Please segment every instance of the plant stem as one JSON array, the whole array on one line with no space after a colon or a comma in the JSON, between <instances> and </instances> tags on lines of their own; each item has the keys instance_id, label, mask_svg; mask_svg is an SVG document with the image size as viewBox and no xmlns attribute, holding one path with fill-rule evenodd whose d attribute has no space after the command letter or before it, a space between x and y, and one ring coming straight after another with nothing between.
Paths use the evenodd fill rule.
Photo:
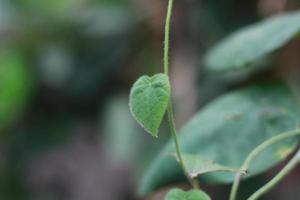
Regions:
<instances>
[{"instance_id":1,"label":"plant stem","mask_svg":"<svg viewBox=\"0 0 300 200\"><path fill-rule=\"evenodd\" d=\"M190 183L194 188L199 188L197 180L191 178L187 170L183 161L178 141L176 128L174 116L173 111L173 107L172 102L170 99L169 104L167 110L168 116L168 120L170 128L171 135L175 145L177 158L180 165L184 173L188 179ZM164 56L163 60L164 68L164 73L169 76L169 58L170 38L170 30L172 13L174 0L169 0L168 5L166 20L165 25L165 31L164 52Z\"/></svg>"},{"instance_id":2,"label":"plant stem","mask_svg":"<svg viewBox=\"0 0 300 200\"><path fill-rule=\"evenodd\" d=\"M181 153L177 136L176 126L175 124L173 110L172 106L172 102L170 100L167 111L168 113L168 119L170 127L171 135L172 133L172 138L173 140L175 145L177 158L180 165L185 175L188 179L191 185L195 188L199 188L199 186L197 180L191 178L186 168L183 160L182 157Z\"/></svg>"},{"instance_id":3,"label":"plant stem","mask_svg":"<svg viewBox=\"0 0 300 200\"><path fill-rule=\"evenodd\" d=\"M268 192L272 189L283 179L299 164L300 160L300 150L298 150L298 151L295 155L289 162L274 178L261 188L248 198L248 200L256 200Z\"/></svg>"},{"instance_id":4,"label":"plant stem","mask_svg":"<svg viewBox=\"0 0 300 200\"><path fill-rule=\"evenodd\" d=\"M165 32L164 49L164 56L163 60L164 64L164 72L167 76L169 72L169 57L170 39L170 33L171 19L172 15L173 5L174 0L169 0L168 4L168 8L167 13L165 25Z\"/></svg>"},{"instance_id":5,"label":"plant stem","mask_svg":"<svg viewBox=\"0 0 300 200\"><path fill-rule=\"evenodd\" d=\"M252 151L248 156L243 164L241 168L241 171L247 171L252 161L262 152L271 145L281 141L284 139L295 136L300 135L300 130L298 129L296 130L290 131L280 134L269 139L261 144ZM230 194L230 200L236 200L237 193L239 188L240 182L242 178L243 174L242 173L238 173L235 178Z\"/></svg>"}]
</instances>

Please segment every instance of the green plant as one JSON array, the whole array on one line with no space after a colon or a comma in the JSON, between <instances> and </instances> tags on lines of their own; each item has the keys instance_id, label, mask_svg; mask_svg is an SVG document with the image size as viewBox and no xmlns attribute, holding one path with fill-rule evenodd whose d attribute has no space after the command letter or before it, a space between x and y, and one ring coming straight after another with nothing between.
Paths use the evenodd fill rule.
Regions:
<instances>
[{"instance_id":1,"label":"green plant","mask_svg":"<svg viewBox=\"0 0 300 200\"><path fill-rule=\"evenodd\" d=\"M227 94L213 102L201 111L181 130L178 139L174 118L171 97L171 85L169 79L169 54L170 28L173 0L169 0L165 30L164 57L164 73L151 76L143 76L137 80L132 88L130 96L130 108L134 117L142 126L148 132L154 137L158 137L159 128L166 111L173 141L169 143L155 159L145 174L139 189L140 194L145 194L173 181L183 178L183 173L194 189L186 193L177 189L172 189L166 197L167 200L183 199L196 200L206 200L210 198L200 190L199 182L199 175L203 181L219 183L233 183L229 200L236 200L239 185L243 177L250 177L263 172L283 160L295 150L295 155L285 167L269 182L247 199L256 200L273 188L300 162L300 150L297 150L297 142L296 137L300 135L300 131L298 127L299 114L295 97L287 85L280 81L274 81L270 83L260 84L238 91ZM234 34L215 47L207 54L205 63L209 70L216 72L233 72L245 70L250 73L262 67L257 61L285 44L300 32L300 12L295 12L289 14L278 16L248 27ZM176 165L174 157L165 155L175 154L180 167Z\"/></svg>"},{"instance_id":2,"label":"green plant","mask_svg":"<svg viewBox=\"0 0 300 200\"><path fill-rule=\"evenodd\" d=\"M32 89L34 84L30 77L30 71L27 66L24 57L20 52L8 48L4 50L0 50L0 100L0 129L4 129L10 126L18 117L22 112L26 104L27 99ZM0 137L4 135L1 132Z\"/></svg>"}]
</instances>

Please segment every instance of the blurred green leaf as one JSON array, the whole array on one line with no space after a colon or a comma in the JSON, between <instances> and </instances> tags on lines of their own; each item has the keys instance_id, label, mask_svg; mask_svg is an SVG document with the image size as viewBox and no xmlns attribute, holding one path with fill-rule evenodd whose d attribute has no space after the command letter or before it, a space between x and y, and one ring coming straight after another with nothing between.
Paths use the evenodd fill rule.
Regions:
<instances>
[{"instance_id":1,"label":"blurred green leaf","mask_svg":"<svg viewBox=\"0 0 300 200\"><path fill-rule=\"evenodd\" d=\"M200 175L213 172L221 172L219 171L228 172L240 172L240 170L236 168L233 168L225 166L218 164L211 160L205 157L198 154L184 154L183 153L182 158L189 174L192 178L195 178L199 176Z\"/></svg>"},{"instance_id":2,"label":"blurred green leaf","mask_svg":"<svg viewBox=\"0 0 300 200\"><path fill-rule=\"evenodd\" d=\"M32 74L30 74L28 66L26 66L23 56L19 52L13 51L8 51L2 50L0 53L0 115L0 128L6 127L12 123L18 116L24 108L27 102L29 94L33 84L32 79Z\"/></svg>"},{"instance_id":3,"label":"blurred green leaf","mask_svg":"<svg viewBox=\"0 0 300 200\"><path fill-rule=\"evenodd\" d=\"M165 198L165 200L211 200L211 198L204 192L203 191L194 189L186 192L182 190L178 189L172 189L167 195Z\"/></svg>"},{"instance_id":4,"label":"blurred green leaf","mask_svg":"<svg viewBox=\"0 0 300 200\"><path fill-rule=\"evenodd\" d=\"M201 154L221 165L239 168L248 154L257 146L267 139L288 130L294 129L297 125L299 121L299 114L296 101L287 87L281 83L272 83L274 84L259 85L225 95L214 101L197 114L180 132L179 137L180 144L183 151L194 154ZM143 194L150 192L159 187L172 182L184 179L182 171L174 159L168 157L167 155L175 151L172 141L170 141L160 154L152 163L149 169L145 171L144 176L140 185L139 192ZM249 170L249 177L256 175L268 169L284 159L296 146L297 140L288 140L273 146L258 158L255 163ZM218 172L209 174L202 176L205 181L218 183L231 182L233 179L233 175L228 173Z\"/></svg>"},{"instance_id":5,"label":"blurred green leaf","mask_svg":"<svg viewBox=\"0 0 300 200\"><path fill-rule=\"evenodd\" d=\"M143 76L136 81L132 88L130 96L130 109L134 117L146 131L150 133L152 136L157 137L159 128L168 105L170 96L170 85L168 76L164 74L157 74L151 77L147 76Z\"/></svg>"},{"instance_id":6,"label":"blurred green leaf","mask_svg":"<svg viewBox=\"0 0 300 200\"><path fill-rule=\"evenodd\" d=\"M130 2L127 0L100 0L101 4L107 5L120 6L128 5Z\"/></svg>"},{"instance_id":7,"label":"blurred green leaf","mask_svg":"<svg viewBox=\"0 0 300 200\"><path fill-rule=\"evenodd\" d=\"M211 49L206 56L205 64L211 71L227 71L253 66L249 64L257 60L267 54L283 46L300 32L300 12L292 12L287 14L276 16L265 20L256 24L247 27L234 33L230 36Z\"/></svg>"},{"instance_id":8,"label":"blurred green leaf","mask_svg":"<svg viewBox=\"0 0 300 200\"><path fill-rule=\"evenodd\" d=\"M135 121L131 116L130 112L128 109L128 101L127 96L117 96L111 99L105 110L103 119L103 123L101 125L101 130L103 131L103 135L101 135L105 148L110 154L112 159L118 162L125 162L129 163L136 162L141 158L140 151L142 146L143 140L140 136L140 132Z\"/></svg>"},{"instance_id":9,"label":"blurred green leaf","mask_svg":"<svg viewBox=\"0 0 300 200\"><path fill-rule=\"evenodd\" d=\"M25 10L31 11L30 15L31 14L37 15L48 17L52 17L56 18L61 19L67 15L65 14L70 14L76 8L80 5L80 1L78 0L55 0L47 1L31 0L21 1L23 0L19 1L17 5L21 6L22 9Z\"/></svg>"}]
</instances>

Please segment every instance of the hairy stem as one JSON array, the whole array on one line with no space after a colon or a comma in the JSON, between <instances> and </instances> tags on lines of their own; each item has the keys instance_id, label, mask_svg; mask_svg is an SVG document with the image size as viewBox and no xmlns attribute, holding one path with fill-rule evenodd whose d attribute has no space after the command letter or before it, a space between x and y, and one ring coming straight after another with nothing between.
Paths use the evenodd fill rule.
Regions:
<instances>
[{"instance_id":1,"label":"hairy stem","mask_svg":"<svg viewBox=\"0 0 300 200\"><path fill-rule=\"evenodd\" d=\"M256 200L268 192L272 189L282 180L299 164L300 160L300 150L298 150L298 151L295 155L289 162L274 178L261 188L248 198L248 200Z\"/></svg>"},{"instance_id":2,"label":"hairy stem","mask_svg":"<svg viewBox=\"0 0 300 200\"><path fill-rule=\"evenodd\" d=\"M168 75L169 71L169 58L170 40L170 32L171 20L173 8L173 4L174 0L169 0L167 13L165 25L165 32L164 49L164 56L163 60L164 64L164 73Z\"/></svg>"},{"instance_id":3,"label":"hairy stem","mask_svg":"<svg viewBox=\"0 0 300 200\"><path fill-rule=\"evenodd\" d=\"M198 188L198 182L194 179L191 178L186 168L183 160L182 157L178 140L177 136L176 127L174 120L173 110L172 106L172 102L170 100L169 105L167 110L168 114L168 119L170 127L171 134L175 144L177 158L180 165L185 175L188 179L190 183L194 188Z\"/></svg>"},{"instance_id":4,"label":"hairy stem","mask_svg":"<svg viewBox=\"0 0 300 200\"><path fill-rule=\"evenodd\" d=\"M264 142L253 150L248 156L243 164L241 168L241 171L247 171L252 161L261 153L270 146L287 138L293 137L299 135L300 135L300 130L298 129L296 130L295 130L283 133L271 138L268 140ZM235 178L230 194L230 200L236 200L237 194L239 188L240 182L242 178L243 174L242 173L238 173Z\"/></svg>"},{"instance_id":5,"label":"hairy stem","mask_svg":"<svg viewBox=\"0 0 300 200\"><path fill-rule=\"evenodd\" d=\"M190 177L188 172L183 161L177 136L177 134L174 116L173 111L172 101L170 100L167 110L168 116L168 120L170 128L171 135L175 145L177 158L180 165L184 173L188 179L190 183L194 188L199 188L197 180L193 179ZM164 56L163 60L164 68L164 73L169 76L169 59L170 39L170 30L172 13L174 0L169 0L168 5L166 20L165 27L165 31L164 52Z\"/></svg>"}]
</instances>

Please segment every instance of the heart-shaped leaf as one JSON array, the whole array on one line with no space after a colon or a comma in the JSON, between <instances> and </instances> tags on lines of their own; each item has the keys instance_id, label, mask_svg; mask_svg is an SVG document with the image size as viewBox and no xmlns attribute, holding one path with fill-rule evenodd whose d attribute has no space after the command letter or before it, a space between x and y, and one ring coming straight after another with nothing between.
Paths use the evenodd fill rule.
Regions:
<instances>
[{"instance_id":1,"label":"heart-shaped leaf","mask_svg":"<svg viewBox=\"0 0 300 200\"><path fill-rule=\"evenodd\" d=\"M165 198L165 200L211 200L211 198L204 192L203 191L194 189L189 191L184 191L180 189L172 189L167 195Z\"/></svg>"},{"instance_id":2,"label":"heart-shaped leaf","mask_svg":"<svg viewBox=\"0 0 300 200\"><path fill-rule=\"evenodd\" d=\"M183 161L190 176L190 177L195 178L199 176L200 175L213 172L231 172L235 173L240 172L242 171L238 169L229 167L218 164L209 159L206 158L200 155L192 154L183 154L182 157ZM245 173L246 172L241 172L243 173Z\"/></svg>"},{"instance_id":3,"label":"heart-shaped leaf","mask_svg":"<svg viewBox=\"0 0 300 200\"><path fill-rule=\"evenodd\" d=\"M247 27L234 33L226 39L222 41L210 50L207 55L205 60L205 64L210 70L217 71L225 71L237 69L246 66L250 67L251 66L256 67L258 66L248 64L277 49L285 44L298 34L300 31L300 11L296 12L292 12L287 14L275 16L253 25Z\"/></svg>"},{"instance_id":4,"label":"heart-shaped leaf","mask_svg":"<svg viewBox=\"0 0 300 200\"><path fill-rule=\"evenodd\" d=\"M272 84L253 86L249 88L224 95L211 103L199 112L179 133L179 140L182 151L193 154L198 154L203 155L221 165L228 166L235 168L240 168L245 159L251 151L264 141L283 132L294 129L298 126L299 118L298 106L297 102L287 86L281 83L274 83ZM143 195L169 183L185 179L181 169L175 159L168 155L172 154L175 150L172 140L167 145L152 163L147 171L143 173L144 176L140 184L139 193ZM261 173L283 160L297 145L297 140L292 138L274 145L267 150L256 159L255 163L250 167L248 177ZM218 183L227 183L232 182L234 176L229 173L218 172L207 174L201 177L204 181Z\"/></svg>"},{"instance_id":5,"label":"heart-shaped leaf","mask_svg":"<svg viewBox=\"0 0 300 200\"><path fill-rule=\"evenodd\" d=\"M130 109L132 114L139 124L148 132L153 136L156 137L158 136L158 131L169 102L170 96L170 85L168 76L164 74L157 74L151 77L147 76L143 76L136 81L131 90L130 97Z\"/></svg>"}]
</instances>

